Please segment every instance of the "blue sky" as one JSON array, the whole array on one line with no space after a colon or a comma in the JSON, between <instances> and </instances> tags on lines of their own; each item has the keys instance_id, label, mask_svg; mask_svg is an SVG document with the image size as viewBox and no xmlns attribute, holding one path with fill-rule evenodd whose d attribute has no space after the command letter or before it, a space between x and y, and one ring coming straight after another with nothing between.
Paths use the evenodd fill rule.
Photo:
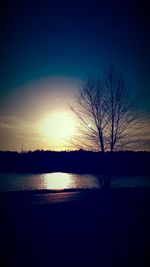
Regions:
<instances>
[{"instance_id":1,"label":"blue sky","mask_svg":"<svg viewBox=\"0 0 150 267\"><path fill-rule=\"evenodd\" d=\"M143 1L141 5L130 1L45 1L31 1L6 1L2 4L1 13L1 46L0 51L2 59L0 63L1 75L0 98L1 103L0 116L13 116L23 120L24 109L27 108L28 96L32 99L38 98L39 91L35 89L35 85L39 80L46 81L55 76L56 85L60 77L67 78L67 90L63 93L67 102L75 91L79 81L85 78L87 72L101 74L111 63L124 73L135 97L138 97L145 112L149 112L150 87L149 75L150 63L148 28L148 13ZM7 128L3 132L3 143L9 143L4 136L14 136ZM15 141L10 142L13 149L25 140ZM49 87L50 94L55 94L56 89L50 86ZM62 93L63 89L59 89L56 93L58 98ZM43 99L48 89L43 89ZM50 106L54 105L53 98L50 102ZM29 112L32 118L33 107ZM33 87L27 85L34 84ZM40 110L43 108L39 105ZM70 81L73 81L72 86ZM75 86L74 81L77 82ZM70 83L70 90L68 87ZM26 120L28 121L30 116Z\"/></svg>"}]
</instances>

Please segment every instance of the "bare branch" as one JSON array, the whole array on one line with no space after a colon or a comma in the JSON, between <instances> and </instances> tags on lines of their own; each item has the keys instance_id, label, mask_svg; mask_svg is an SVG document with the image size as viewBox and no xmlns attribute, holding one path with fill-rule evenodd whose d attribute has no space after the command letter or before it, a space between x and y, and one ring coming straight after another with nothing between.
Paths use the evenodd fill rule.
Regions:
<instances>
[{"instance_id":1,"label":"bare branch","mask_svg":"<svg viewBox=\"0 0 150 267\"><path fill-rule=\"evenodd\" d=\"M143 114L132 100L131 101L130 92L123 75L117 72L111 66L105 74L104 78L98 78L94 76L88 76L84 84L79 89L76 101L76 105L70 107L76 118L78 123L78 128L77 130L78 134L74 139L77 147L77 142L80 146L89 147L93 150L99 150L103 152L107 150L113 151L119 148L130 147L128 146L132 144L134 147L138 140L137 134L140 133L141 125L144 120L144 116Z\"/></svg>"}]
</instances>

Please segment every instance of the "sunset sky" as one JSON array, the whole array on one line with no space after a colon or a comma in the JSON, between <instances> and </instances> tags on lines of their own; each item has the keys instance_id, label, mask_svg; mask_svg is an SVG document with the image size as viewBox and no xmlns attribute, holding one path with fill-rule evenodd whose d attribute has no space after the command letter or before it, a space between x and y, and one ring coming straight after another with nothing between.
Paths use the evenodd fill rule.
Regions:
<instances>
[{"instance_id":1,"label":"sunset sky","mask_svg":"<svg viewBox=\"0 0 150 267\"><path fill-rule=\"evenodd\" d=\"M71 149L70 145L63 140L74 134L76 127L76 123L69 108L69 104L74 102L74 97L78 88L86 76L87 72L92 73L101 74L111 63L123 72L132 91L132 95L137 98L142 107L144 112L148 115L150 111L150 81L149 77L150 61L150 54L149 50L150 44L148 26L148 10L143 1L140 7L136 2L126 0L120 1L58 1L40 0L34 1L22 0L20 1L3 1L0 10L1 41L0 48L1 57L0 66L1 70L0 89L0 150L16 150L20 151L23 147L24 150L43 149L60 150L65 149ZM149 126L147 121L145 124L145 138L149 139L148 130Z\"/></svg>"}]
</instances>

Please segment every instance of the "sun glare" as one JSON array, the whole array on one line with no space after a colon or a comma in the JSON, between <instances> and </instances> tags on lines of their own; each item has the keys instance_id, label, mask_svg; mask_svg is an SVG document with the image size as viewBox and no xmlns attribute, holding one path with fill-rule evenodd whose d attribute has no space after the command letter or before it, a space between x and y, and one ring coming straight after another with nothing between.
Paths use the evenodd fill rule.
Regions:
<instances>
[{"instance_id":1,"label":"sun glare","mask_svg":"<svg viewBox=\"0 0 150 267\"><path fill-rule=\"evenodd\" d=\"M52 173L44 174L44 181L47 188L50 189L57 190L70 188L73 183L72 179L70 174L64 173L60 173L60 172L58 173Z\"/></svg>"},{"instance_id":2,"label":"sun glare","mask_svg":"<svg viewBox=\"0 0 150 267\"><path fill-rule=\"evenodd\" d=\"M64 141L66 139L67 139L73 135L75 128L74 122L71 116L66 112L59 112L57 113L53 113L43 120L41 127L42 132L46 139L52 143L58 144L58 145Z\"/></svg>"}]
</instances>

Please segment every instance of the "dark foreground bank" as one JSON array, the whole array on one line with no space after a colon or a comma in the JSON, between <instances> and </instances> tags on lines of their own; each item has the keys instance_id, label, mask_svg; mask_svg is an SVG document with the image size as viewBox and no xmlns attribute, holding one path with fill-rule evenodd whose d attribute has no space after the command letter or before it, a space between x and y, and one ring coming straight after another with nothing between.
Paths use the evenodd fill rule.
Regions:
<instances>
[{"instance_id":1,"label":"dark foreground bank","mask_svg":"<svg viewBox=\"0 0 150 267\"><path fill-rule=\"evenodd\" d=\"M141 189L113 189L109 192L105 192L101 190L91 190L87 191L50 193L46 191L40 193L38 192L10 193L0 194L0 208L1 218L0 235L1 249L0 266L38 266L42 267L47 266L119 266L150 266L150 189L145 188Z\"/></svg>"}]
</instances>

